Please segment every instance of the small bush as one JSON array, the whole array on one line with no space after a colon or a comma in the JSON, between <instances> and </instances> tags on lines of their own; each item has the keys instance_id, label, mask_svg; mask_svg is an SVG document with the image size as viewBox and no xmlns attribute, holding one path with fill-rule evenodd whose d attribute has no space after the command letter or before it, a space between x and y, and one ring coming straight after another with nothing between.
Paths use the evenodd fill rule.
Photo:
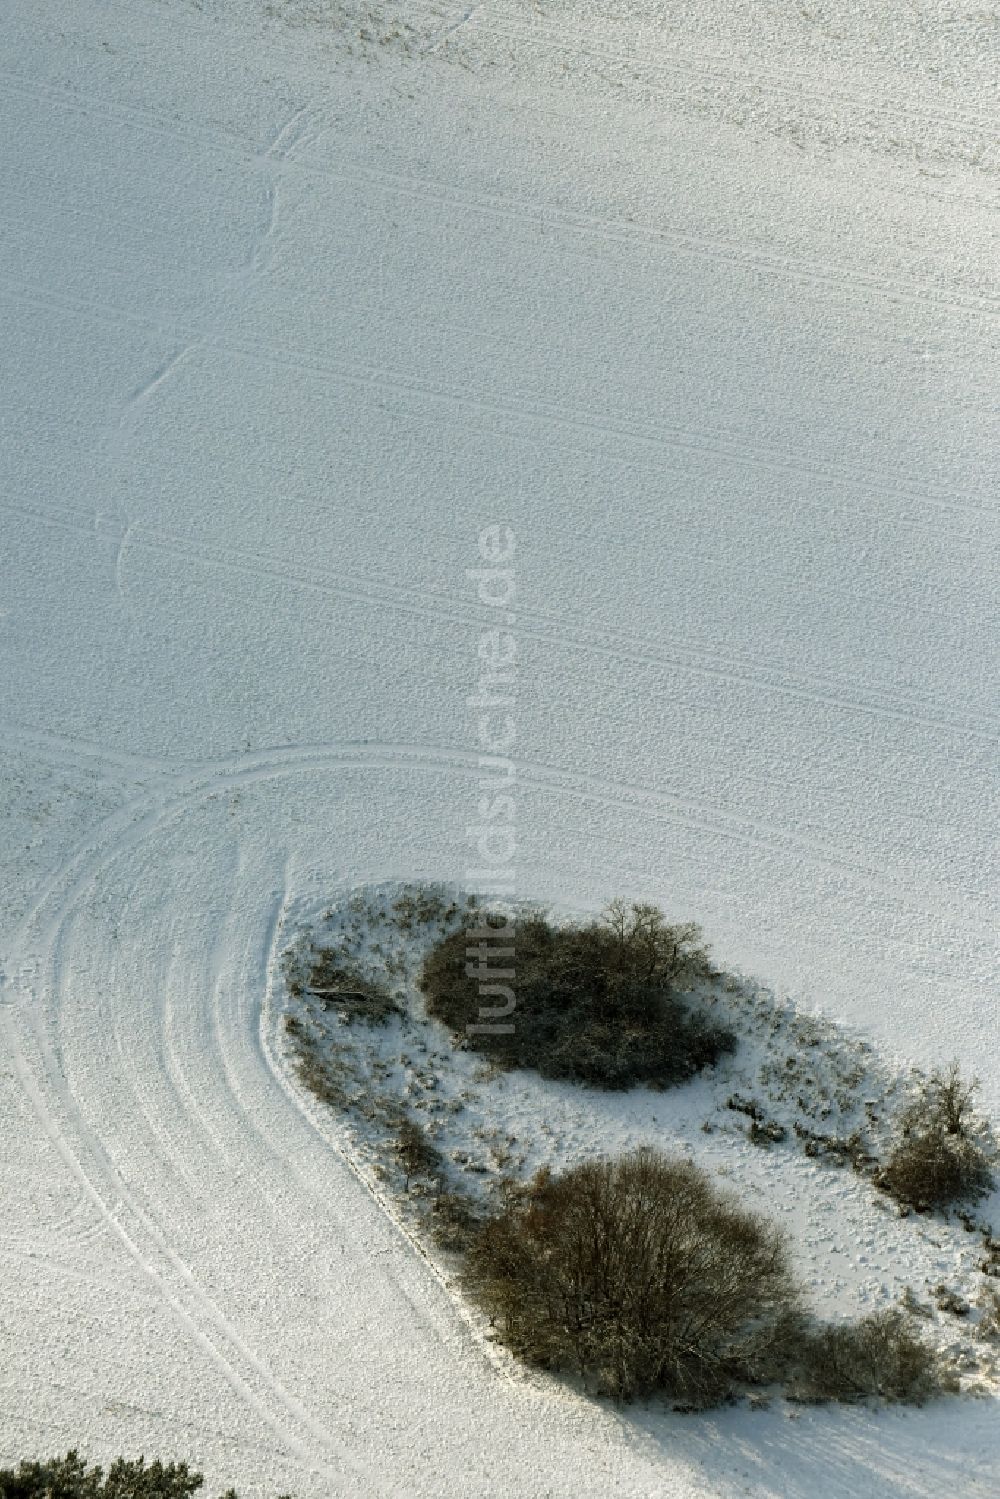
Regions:
<instances>
[{"instance_id":1,"label":"small bush","mask_svg":"<svg viewBox=\"0 0 1000 1499\"><path fill-rule=\"evenodd\" d=\"M785 1142L788 1134L787 1128L776 1121L768 1118L763 1108L756 1100L743 1098L740 1094L732 1094L727 1101L727 1108L745 1115L749 1119L748 1136L751 1142L763 1147L768 1147L772 1144Z\"/></svg>"},{"instance_id":2,"label":"small bush","mask_svg":"<svg viewBox=\"0 0 1000 1499\"><path fill-rule=\"evenodd\" d=\"M971 1310L970 1304L954 1290L943 1283L939 1283L934 1289L935 1303L938 1310L960 1318L968 1317Z\"/></svg>"},{"instance_id":3,"label":"small bush","mask_svg":"<svg viewBox=\"0 0 1000 1499\"><path fill-rule=\"evenodd\" d=\"M758 1378L778 1359L783 1327L795 1309L796 1298L781 1234L763 1219L737 1208L697 1167L646 1150L617 1159L585 1163L555 1177L542 1173L528 1189L511 1195L504 1209L473 1240L466 1259L466 1286L515 1353L537 1366L575 1373L619 1399L659 1391L693 1406L705 1406L724 1398L736 1381Z\"/></svg>"},{"instance_id":4,"label":"small bush","mask_svg":"<svg viewBox=\"0 0 1000 1499\"><path fill-rule=\"evenodd\" d=\"M395 1152L405 1176L405 1186L407 1191L412 1178L433 1178L441 1173L441 1154L429 1137L425 1128L416 1121L408 1117L401 1122L396 1137Z\"/></svg>"},{"instance_id":5,"label":"small bush","mask_svg":"<svg viewBox=\"0 0 1000 1499\"><path fill-rule=\"evenodd\" d=\"M415 925L429 926L436 923L453 920L460 912L456 902L448 897L444 887L435 885L415 885L404 888L391 906L393 919L403 932L409 933Z\"/></svg>"},{"instance_id":6,"label":"small bush","mask_svg":"<svg viewBox=\"0 0 1000 1499\"><path fill-rule=\"evenodd\" d=\"M65 1457L39 1462L23 1462L17 1470L0 1469L0 1499L190 1499L203 1485L203 1475L190 1470L187 1464L153 1462L147 1465L142 1457L134 1461L118 1458L105 1474L100 1466L89 1467L73 1449ZM237 1499L235 1491L230 1489L221 1499Z\"/></svg>"},{"instance_id":7,"label":"small bush","mask_svg":"<svg viewBox=\"0 0 1000 1499\"><path fill-rule=\"evenodd\" d=\"M981 1199L992 1187L994 1150L983 1126L976 1120L972 1105L978 1082L965 1083L955 1062L946 1071L933 1073L900 1117L898 1138L886 1166L877 1179L880 1186L905 1205L922 1211Z\"/></svg>"},{"instance_id":8,"label":"small bush","mask_svg":"<svg viewBox=\"0 0 1000 1499\"><path fill-rule=\"evenodd\" d=\"M804 1153L812 1159L822 1159L837 1165L850 1164L857 1173L871 1175L877 1164L877 1157L868 1150L862 1133L857 1130L846 1136L815 1131L796 1120L793 1126L795 1134L803 1143Z\"/></svg>"},{"instance_id":9,"label":"small bush","mask_svg":"<svg viewBox=\"0 0 1000 1499\"><path fill-rule=\"evenodd\" d=\"M799 1398L820 1401L852 1402L871 1397L918 1404L952 1386L942 1372L938 1355L912 1331L908 1317L897 1309L890 1309L844 1325L823 1325L808 1332L803 1341L799 1377L794 1387Z\"/></svg>"},{"instance_id":10,"label":"small bush","mask_svg":"<svg viewBox=\"0 0 1000 1499\"><path fill-rule=\"evenodd\" d=\"M331 1048L325 1056L314 1040L292 1027L288 1027L296 1042L295 1070L301 1082L322 1102L336 1109L345 1109L350 1101L352 1086L355 1082L340 1052Z\"/></svg>"},{"instance_id":11,"label":"small bush","mask_svg":"<svg viewBox=\"0 0 1000 1499\"><path fill-rule=\"evenodd\" d=\"M429 1014L443 1021L454 1034L505 1068L531 1068L546 1077L569 1079L614 1090L642 1083L666 1086L685 1080L735 1047L734 1035L679 996L678 989L708 972L708 960L696 925L669 926L654 907L614 903L599 922L557 928L540 916L523 917L501 928L487 926L457 931L441 940L426 959L420 981Z\"/></svg>"},{"instance_id":12,"label":"small bush","mask_svg":"<svg viewBox=\"0 0 1000 1499\"><path fill-rule=\"evenodd\" d=\"M453 1252L465 1252L483 1226L483 1215L468 1197L459 1192L442 1190L435 1197L429 1220L430 1233L437 1247Z\"/></svg>"}]
</instances>

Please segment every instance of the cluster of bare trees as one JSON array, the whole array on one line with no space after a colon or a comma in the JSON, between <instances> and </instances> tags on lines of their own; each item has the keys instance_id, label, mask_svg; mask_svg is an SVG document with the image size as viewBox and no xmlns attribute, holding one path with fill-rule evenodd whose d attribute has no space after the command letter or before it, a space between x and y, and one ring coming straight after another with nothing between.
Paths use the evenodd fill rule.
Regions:
<instances>
[{"instance_id":1,"label":"cluster of bare trees","mask_svg":"<svg viewBox=\"0 0 1000 1499\"><path fill-rule=\"evenodd\" d=\"M515 919L504 931L505 979L513 996L506 1024L494 1027L480 1025L481 968L471 961L480 954L464 930L444 937L425 959L421 982L429 1014L443 1021L457 1039L485 1053L502 1066L532 1068L547 1077L569 1079L604 1088L627 1088L642 1082L666 1087L689 1078L735 1045L735 1038L688 989L711 970L700 928L693 923L670 925L656 907L615 901L596 922L556 925L540 914Z\"/></svg>"}]
</instances>

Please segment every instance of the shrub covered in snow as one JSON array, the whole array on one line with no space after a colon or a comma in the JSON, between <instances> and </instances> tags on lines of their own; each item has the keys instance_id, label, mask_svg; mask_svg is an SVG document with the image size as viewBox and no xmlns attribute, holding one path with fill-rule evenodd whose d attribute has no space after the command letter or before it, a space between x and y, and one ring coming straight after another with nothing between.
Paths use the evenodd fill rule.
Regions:
<instances>
[{"instance_id":1,"label":"shrub covered in snow","mask_svg":"<svg viewBox=\"0 0 1000 1499\"><path fill-rule=\"evenodd\" d=\"M977 1200L992 1188L995 1152L987 1130L973 1113L973 1099L978 1083L963 1081L957 1062L926 1079L900 1118L898 1137L888 1161L878 1180L883 1189L905 1205L924 1210Z\"/></svg>"},{"instance_id":2,"label":"shrub covered in snow","mask_svg":"<svg viewBox=\"0 0 1000 1499\"><path fill-rule=\"evenodd\" d=\"M402 1120L397 1133L395 1144L395 1152L404 1176L404 1186L408 1189L412 1178L435 1179L441 1172L441 1155L431 1140L425 1127L409 1116Z\"/></svg>"}]
</instances>

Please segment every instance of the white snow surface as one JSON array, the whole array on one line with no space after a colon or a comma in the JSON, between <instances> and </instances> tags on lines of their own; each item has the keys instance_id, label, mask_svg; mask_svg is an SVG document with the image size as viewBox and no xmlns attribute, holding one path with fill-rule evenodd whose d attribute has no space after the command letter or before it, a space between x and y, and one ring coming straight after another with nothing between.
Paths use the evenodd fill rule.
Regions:
<instances>
[{"instance_id":1,"label":"white snow surface","mask_svg":"<svg viewBox=\"0 0 1000 1499\"><path fill-rule=\"evenodd\" d=\"M1000 1109L996 972L997 153L1000 17L987 0L691 0L451 0L370 8L358 0L7 0L0 15L0 455L3 880L0 884L0 1462L67 1449L185 1456L245 1496L465 1495L984 1499L1000 1487L997 1403L953 1400L923 1411L718 1412L698 1419L601 1406L511 1377L483 1352L449 1289L372 1194L331 1118L294 1084L277 1046L276 963L296 913L356 884L417 877L468 882L478 798L477 643L499 621L468 577L484 527L516 532L517 889L583 911L620 892L703 921L717 956L916 1064L957 1055Z\"/></svg>"}]
</instances>

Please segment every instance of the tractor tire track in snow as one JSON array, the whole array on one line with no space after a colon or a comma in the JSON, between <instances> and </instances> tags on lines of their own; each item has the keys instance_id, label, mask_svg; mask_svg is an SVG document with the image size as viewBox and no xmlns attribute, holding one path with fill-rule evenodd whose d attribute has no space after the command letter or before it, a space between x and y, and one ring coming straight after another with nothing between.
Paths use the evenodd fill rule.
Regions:
<instances>
[{"instance_id":1,"label":"tractor tire track in snow","mask_svg":"<svg viewBox=\"0 0 1000 1499\"><path fill-rule=\"evenodd\" d=\"M964 737L980 738L992 743L1000 739L1000 725L984 717L975 720L936 713L924 698L920 706L875 696L872 700L851 695L847 685L811 681L764 664L749 663L690 645L678 651L666 650L649 637L579 625L540 610L522 606L516 611L520 637L548 646L676 673L681 671L866 716L910 723ZM377 581L274 560L271 554L251 553L234 546L218 547L200 539L180 537L157 528L143 528L135 534L135 544L188 556L199 565L259 578L270 577L290 587L433 621L453 623L472 630L482 623L483 611L460 597L431 602L426 594L397 583Z\"/></svg>"},{"instance_id":2,"label":"tractor tire track in snow","mask_svg":"<svg viewBox=\"0 0 1000 1499\"><path fill-rule=\"evenodd\" d=\"M172 1246L171 1235L143 1187L131 1185L113 1157L112 1148L87 1121L70 1084L71 1058L62 1051L60 1024L71 1005L70 977L87 971L72 955L75 914L99 892L101 876L123 856L140 850L193 802L207 799L234 783L230 771L217 771L169 799L157 798L145 816L135 817L138 803L105 825L103 841L63 866L63 889L53 912L46 896L23 923L21 941L28 946L30 929L39 926L40 967L34 991L4 1023L7 1052L46 1132L82 1192L81 1203L68 1217L96 1208L98 1231L113 1231L187 1333L245 1403L272 1428L288 1450L307 1462L335 1460L365 1477L365 1492L378 1492L368 1471L358 1467L347 1450L274 1376ZM263 1071L295 1102L298 1111L338 1153L379 1210L388 1214L402 1240L427 1264L443 1290L448 1284L359 1165L342 1139L333 1141L289 1083L264 1036L261 997L270 982L285 901L283 892L261 939L260 996L249 997L234 1033L220 1014L220 985L229 976L245 982L244 954L231 946L227 933L231 921L241 926L246 916L234 907L221 929L204 988L213 1013L214 1096L239 1108L245 1140L255 1139L269 1157L276 1177L292 1177L302 1200L323 1199L323 1182L307 1176L266 1134L244 1097L226 1047L247 1045ZM239 1166L185 1081L185 1061L192 1053L171 1039L169 1008L163 1008L161 1042L175 1107L154 1112L140 1090L133 1089L133 1111L156 1158L181 1181L191 1202L211 1210L211 1188L200 1183L196 1167L179 1146L170 1121L206 1134L225 1170L239 1176ZM117 1034L121 1052L120 1076L128 1077L133 1018L116 995L107 1014L88 1017L88 1025ZM270 766L263 756L253 768L254 780L288 772L279 755ZM494 1369L506 1374L505 1361L477 1334L481 1354ZM199 987L187 974L183 991L201 1003ZM426 1323L429 1308L410 1299L415 1311ZM48 1025L38 992L50 995ZM315 755L293 770L315 768ZM439 1336L454 1331L439 1325Z\"/></svg>"},{"instance_id":3,"label":"tractor tire track in snow","mask_svg":"<svg viewBox=\"0 0 1000 1499\"><path fill-rule=\"evenodd\" d=\"M641 53L596 42L581 32L547 30L536 17L526 22L501 18L495 10L484 18L489 33L502 41L519 40L556 53L638 67L665 77L704 79L707 83L752 87L762 93L783 93L793 100L810 99L826 112L840 103L856 108L879 110L896 120L908 116L956 129L977 130L990 137L995 131L995 120L988 115L938 106L931 107L911 96L861 93L830 79L830 88L816 88L815 75L802 69L775 66L758 58L749 59L744 70L726 66L716 54L691 52L683 54L643 46ZM435 51L483 10L482 4L473 6L443 32L429 51ZM424 14L429 21L437 18L438 12L414 9L410 15Z\"/></svg>"},{"instance_id":4,"label":"tractor tire track in snow","mask_svg":"<svg viewBox=\"0 0 1000 1499\"><path fill-rule=\"evenodd\" d=\"M996 121L990 114L924 103L919 96L856 91L831 80L829 88L816 88L814 75L802 69L778 67L755 56L743 70L727 66L714 54L666 52L644 47L641 54L570 33L547 30L534 20L526 24L489 14L484 0L479 0L432 38L423 55L439 52L458 32L469 32L471 22L478 22L477 30L503 40L526 41L534 48L558 54L642 68L646 74L701 80L708 84L751 89L761 95L784 95L792 102L810 101L828 115L838 105L883 114L894 120L909 118L942 126L947 130L979 132L987 141L994 137ZM184 141L221 144L234 148L247 145L244 137L235 131L174 121L147 109L118 104L76 89L64 88L11 69L1 69L0 78L8 88L31 97L45 97L83 113L98 112ZM257 149L260 155L280 158L295 148L304 130L304 121L316 108L302 104L283 120ZM430 21L440 21L440 12L424 12Z\"/></svg>"},{"instance_id":5,"label":"tractor tire track in snow","mask_svg":"<svg viewBox=\"0 0 1000 1499\"><path fill-rule=\"evenodd\" d=\"M607 439L620 440L636 451L685 452L728 463L742 472L749 464L784 475L806 476L812 480L877 491L880 504L887 495L922 504L932 512L960 515L978 524L997 520L995 506L914 481L901 483L871 470L810 460L793 451L755 441L749 429L668 427L657 419L640 424L614 415L598 419L588 410L545 402L522 403L491 393L459 390L377 367L330 360L296 348L266 341L232 338L214 330L173 327L176 335L204 345L204 349L310 375L369 393L375 389L436 404L451 412L456 408L516 422L521 440L532 440L524 425L532 422L548 429L542 441L551 446L551 429L585 434L605 446ZM105 304L45 291L42 287L0 275L0 282L25 301L44 308L93 317L110 325L163 331L170 321L160 316L139 316ZM871 515L871 510L847 509L845 513Z\"/></svg>"},{"instance_id":6,"label":"tractor tire track in snow","mask_svg":"<svg viewBox=\"0 0 1000 1499\"><path fill-rule=\"evenodd\" d=\"M1000 299L994 294L948 294L934 281L918 281L901 269L883 277L812 258L808 260L774 253L759 246L703 236L670 225L647 225L557 208L540 201L464 191L438 181L352 164L314 165L301 159L274 154L270 139L261 149L233 133L177 126L146 112L93 99L81 100L77 94L27 82L0 71L0 81L30 97L35 94L82 114L96 113L167 138L206 145L278 180L284 174L324 182L365 186L415 200L453 208L464 216L476 211L521 227L543 225L548 233L557 228L573 236L586 235L621 247L661 245L664 250L784 279L853 291L861 288L888 301L939 307L952 313L982 317L1000 317Z\"/></svg>"},{"instance_id":7,"label":"tractor tire track in snow","mask_svg":"<svg viewBox=\"0 0 1000 1499\"><path fill-rule=\"evenodd\" d=\"M349 1450L316 1425L303 1406L270 1376L264 1363L245 1343L234 1326L198 1287L195 1279L148 1212L139 1207L99 1141L87 1130L80 1112L58 1082L58 1074L43 1036L36 1028L34 1039L42 1058L43 1083L38 1080L26 1058L23 1043L8 1015L0 1015L0 1028L20 1082L53 1146L79 1187L148 1278L190 1338L236 1393L275 1433L286 1448L313 1464L318 1450L356 1472L362 1471ZM294 1432L291 1422L308 1432L307 1440ZM334 1480L342 1470L326 1468L327 1475ZM62 1108L58 1111L50 1101L55 1092ZM57 1112L69 1117L71 1126L59 1121Z\"/></svg>"},{"instance_id":8,"label":"tractor tire track in snow","mask_svg":"<svg viewBox=\"0 0 1000 1499\"><path fill-rule=\"evenodd\" d=\"M367 1492L378 1492L369 1469L357 1461L350 1447L324 1428L276 1378L213 1299L202 1290L188 1265L172 1246L169 1230L156 1218L156 1202L141 1202L138 1190L125 1180L106 1144L89 1125L65 1077L65 1061L59 1058L58 1030L49 1035L37 1003L0 1014L0 1026L13 1067L47 1135L81 1191L154 1286L190 1338L235 1392L275 1433L287 1450L324 1471L332 1482L349 1470L364 1478ZM66 1010L73 967L65 951L75 911L97 887L100 874L124 849L142 842L178 809L169 805L148 813L89 857L76 862L68 888L47 923L48 939L43 946L43 986L50 995L54 1026ZM148 1138L170 1157L169 1145L159 1130Z\"/></svg>"},{"instance_id":9,"label":"tractor tire track in snow","mask_svg":"<svg viewBox=\"0 0 1000 1499\"><path fill-rule=\"evenodd\" d=\"M995 742L1000 736L1000 725L984 714L959 717L939 710L923 696L913 701L879 695L858 696L856 683L837 683L738 658L688 643L678 648L666 648L652 637L606 627L598 628L522 605L517 612L521 637L552 648L573 650L596 657L704 677L828 707L851 714L908 723L958 736ZM127 534L133 551L163 552L190 559L200 566L258 579L271 578L289 588L439 623L448 622L472 629L481 623L483 613L465 599L452 597L434 599L405 585L283 561L272 553L257 553L229 544L222 546L133 520ZM91 528L59 510L54 515L0 502L6 509L38 521L89 534Z\"/></svg>"},{"instance_id":10,"label":"tractor tire track in snow","mask_svg":"<svg viewBox=\"0 0 1000 1499\"><path fill-rule=\"evenodd\" d=\"M93 870L143 842L156 826L181 813L187 807L240 788L307 773L325 773L339 769L420 770L429 773L453 773L477 779L481 774L480 757L471 751L437 746L360 740L298 745L249 752L232 761L188 762L153 799L137 798L102 824L103 846L75 852L49 880L22 923L10 948L10 968L24 954L29 928L37 924L47 931L42 915L58 885L72 879L70 905L76 905L93 882ZM649 821L678 825L702 834L797 858L859 877L873 890L907 908L932 914L931 909L913 901L913 890L824 840L803 837L773 823L747 818L715 803L668 788L619 781L519 759L518 778L524 786L612 810L641 815ZM50 947L56 938L51 930L46 942Z\"/></svg>"},{"instance_id":11,"label":"tractor tire track in snow","mask_svg":"<svg viewBox=\"0 0 1000 1499\"><path fill-rule=\"evenodd\" d=\"M842 119L865 123L864 146L877 151L881 144L870 132L882 127L895 150L928 145L927 126L936 127L960 158L978 164L980 152L994 144L995 130L986 117L923 105L906 98L847 93L836 87L825 93L804 86L800 76L780 74L757 61L745 71L714 67L686 58L671 59L659 51L639 54L576 40L530 27L507 24L492 31L500 42L523 44L534 57L540 51L581 64L581 73L591 64L615 67L622 76L616 79L589 69L614 87L636 85L644 97L656 97L672 111L683 113L685 105L698 116L759 128L780 138L790 138L801 146L797 132L783 132L753 114L760 105L776 102L785 110L802 109L801 127L805 133L830 121L832 108ZM900 124L912 121L921 130L900 143ZM678 82L695 84L685 92L677 87ZM791 118L786 114L780 120L787 128Z\"/></svg>"}]
</instances>

